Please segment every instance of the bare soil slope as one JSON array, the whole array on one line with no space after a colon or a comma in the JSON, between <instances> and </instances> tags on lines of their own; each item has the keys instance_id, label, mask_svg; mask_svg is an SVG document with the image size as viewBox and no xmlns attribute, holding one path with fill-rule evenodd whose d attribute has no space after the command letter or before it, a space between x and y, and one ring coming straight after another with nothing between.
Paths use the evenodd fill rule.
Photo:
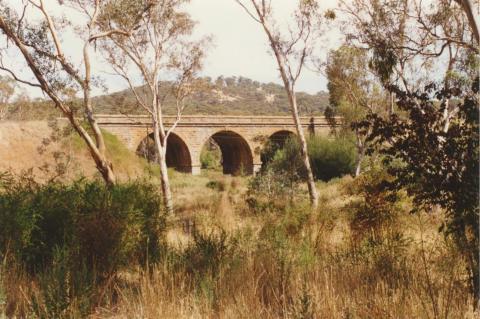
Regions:
<instances>
[{"instance_id":1,"label":"bare soil slope","mask_svg":"<svg viewBox=\"0 0 480 319\"><path fill-rule=\"evenodd\" d=\"M46 121L6 121L0 123L0 172L7 171L17 174L30 170L38 180L50 179L57 174L56 167L65 166L67 171L63 178L69 179L81 176L91 177L97 175L94 164L79 137L73 134L44 146L43 141L52 137L52 130ZM109 148L109 155L119 178L133 178L144 173L146 163L129 151L112 135L106 135L106 141Z\"/></svg>"}]
</instances>

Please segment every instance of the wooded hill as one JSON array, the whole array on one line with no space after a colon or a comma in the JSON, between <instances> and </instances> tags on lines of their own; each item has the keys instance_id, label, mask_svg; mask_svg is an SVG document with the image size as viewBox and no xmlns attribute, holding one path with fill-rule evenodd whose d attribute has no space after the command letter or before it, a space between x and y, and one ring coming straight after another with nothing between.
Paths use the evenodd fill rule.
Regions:
<instances>
[{"instance_id":1,"label":"wooded hill","mask_svg":"<svg viewBox=\"0 0 480 319\"><path fill-rule=\"evenodd\" d=\"M222 115L290 115L287 96L282 86L274 83L262 83L243 77L220 77L215 80L205 77L198 80L198 90L186 100L185 114ZM137 106L136 100L130 90L125 90L113 93L94 97L93 102L96 114L116 114L120 113L137 114L142 114L143 109ZM51 116L61 116L52 106L51 102L38 99L34 101L24 100L12 103L7 119L22 120L47 118ZM298 92L297 99L301 114L308 115L321 115L328 104L328 92L319 92L314 95L302 92ZM172 95L168 93L171 88L172 82L162 82L160 86L164 100L164 114L175 114L175 101ZM79 100L74 100L72 104L79 104ZM144 89L139 87L138 91L143 93Z\"/></svg>"}]
</instances>

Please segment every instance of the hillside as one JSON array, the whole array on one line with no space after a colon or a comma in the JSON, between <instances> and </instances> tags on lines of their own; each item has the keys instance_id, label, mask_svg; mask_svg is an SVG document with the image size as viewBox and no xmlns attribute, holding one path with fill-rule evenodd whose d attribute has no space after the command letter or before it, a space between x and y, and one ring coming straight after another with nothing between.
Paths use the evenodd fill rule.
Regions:
<instances>
[{"instance_id":1,"label":"hillside","mask_svg":"<svg viewBox=\"0 0 480 319\"><path fill-rule=\"evenodd\" d=\"M289 115L289 107L286 94L282 86L272 83L262 83L243 77L220 77L215 80L208 78L202 78L198 80L199 88L186 102L185 114L222 115ZM141 114L143 110L136 106L136 101L129 89L110 94L94 97L93 102L96 113L116 114L120 113ZM50 102L38 99L34 101L23 101L12 104L7 119L18 120L44 119L50 116L59 116L60 114L52 107ZM302 92L297 93L300 114L312 114L321 115L328 104L328 93L320 92L314 95ZM165 99L165 114L175 114L174 101L171 95L167 94L171 85L169 82L161 82L162 95ZM80 100L74 100L71 104L80 106ZM144 89L138 88L139 92Z\"/></svg>"},{"instance_id":2,"label":"hillside","mask_svg":"<svg viewBox=\"0 0 480 319\"><path fill-rule=\"evenodd\" d=\"M250 115L277 115L289 114L289 108L287 96L282 86L272 83L262 83L243 77L219 77L214 81L209 78L203 78L199 80L201 89L190 97L187 103L186 114L207 114ZM133 113L142 111L135 107L136 103L133 96L129 90L127 90L94 98L98 112L113 113L118 113L118 105L122 105L124 110L129 110ZM314 95L301 92L297 94L301 114L322 114L328 103L328 93L320 92ZM166 94L166 113L174 113L174 102L171 95ZM161 86L164 90L161 95L165 95L167 89L171 84L167 82L162 82Z\"/></svg>"}]
</instances>

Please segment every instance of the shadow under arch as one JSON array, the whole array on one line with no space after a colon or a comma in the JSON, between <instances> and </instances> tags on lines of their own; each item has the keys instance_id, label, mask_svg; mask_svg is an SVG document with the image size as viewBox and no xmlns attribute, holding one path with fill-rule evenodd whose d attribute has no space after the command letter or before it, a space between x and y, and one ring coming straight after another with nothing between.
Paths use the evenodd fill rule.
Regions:
<instances>
[{"instance_id":1,"label":"shadow under arch","mask_svg":"<svg viewBox=\"0 0 480 319\"><path fill-rule=\"evenodd\" d=\"M245 139L239 134L232 131L219 131L211 136L208 140L213 139L220 149L222 156L222 165L224 174L239 175L244 174L248 175L253 173L253 156L250 147Z\"/></svg>"},{"instance_id":2,"label":"shadow under arch","mask_svg":"<svg viewBox=\"0 0 480 319\"><path fill-rule=\"evenodd\" d=\"M264 145L260 155L263 169L274 157L276 152L284 147L286 142L288 139L297 136L294 132L287 130L279 130L269 136Z\"/></svg>"},{"instance_id":3,"label":"shadow under arch","mask_svg":"<svg viewBox=\"0 0 480 319\"><path fill-rule=\"evenodd\" d=\"M167 141L166 160L167 167L172 168L180 172L187 173L192 173L192 162L190 152L185 142L176 134L172 132L169 136ZM153 134L152 133L142 140L137 149L136 154L146 159L150 162L158 162L158 153L156 149Z\"/></svg>"},{"instance_id":4,"label":"shadow under arch","mask_svg":"<svg viewBox=\"0 0 480 319\"><path fill-rule=\"evenodd\" d=\"M280 130L270 135L269 140L272 143L279 146L281 148L284 146L288 138L290 138L295 136L297 135L293 132L288 130Z\"/></svg>"}]
</instances>

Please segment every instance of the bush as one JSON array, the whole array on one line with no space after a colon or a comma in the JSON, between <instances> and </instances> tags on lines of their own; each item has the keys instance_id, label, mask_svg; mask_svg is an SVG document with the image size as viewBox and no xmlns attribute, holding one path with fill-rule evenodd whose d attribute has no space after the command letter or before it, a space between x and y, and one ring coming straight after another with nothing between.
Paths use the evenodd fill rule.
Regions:
<instances>
[{"instance_id":1,"label":"bush","mask_svg":"<svg viewBox=\"0 0 480 319\"><path fill-rule=\"evenodd\" d=\"M395 280L399 278L402 269L404 269L405 255L409 243L402 230L398 225L404 199L401 192L389 190L386 185L392 178L384 168L374 167L371 171L366 172L353 181L347 189L351 196L358 196L347 206L351 212L350 222L351 240L351 246L354 258L370 266L364 278L368 280L379 276L394 286Z\"/></svg>"},{"instance_id":2,"label":"bush","mask_svg":"<svg viewBox=\"0 0 480 319\"><path fill-rule=\"evenodd\" d=\"M219 147L213 140L209 140L207 145L203 147L200 156L201 168L204 169L220 170L221 168L221 160L222 156L221 151Z\"/></svg>"},{"instance_id":3,"label":"bush","mask_svg":"<svg viewBox=\"0 0 480 319\"><path fill-rule=\"evenodd\" d=\"M261 293L262 302L278 309L277 317L285 317L285 310L290 311L296 298L293 285L298 274L304 274L316 261L315 251L307 235L308 230L308 226L311 222L311 212L307 205L301 205L297 204L288 206L272 215L266 215L265 219L256 241L256 246L253 252L254 263L261 266L262 275L258 283L262 290Z\"/></svg>"},{"instance_id":4,"label":"bush","mask_svg":"<svg viewBox=\"0 0 480 319\"><path fill-rule=\"evenodd\" d=\"M225 191L226 187L225 182L223 181L213 180L215 181L209 181L206 185L206 187L217 191L220 192L221 192Z\"/></svg>"},{"instance_id":5,"label":"bush","mask_svg":"<svg viewBox=\"0 0 480 319\"><path fill-rule=\"evenodd\" d=\"M295 187L301 180L305 179L306 173L300 154L300 146L295 138L288 138L282 147L278 144L267 142L266 147L262 154L262 160L264 164L259 174L250 180L247 195L247 203L250 209L255 213L264 213L268 211L274 211L283 207L287 202L291 202L299 191Z\"/></svg>"},{"instance_id":6,"label":"bush","mask_svg":"<svg viewBox=\"0 0 480 319\"><path fill-rule=\"evenodd\" d=\"M395 225L397 221L400 210L401 212L399 193L387 190L384 184L393 178L383 169L379 168L375 168L370 171L363 174L351 183L353 184L346 187L349 195L353 196L358 195L357 199L348 204L352 214L350 222L350 227L353 235L357 240L361 240L366 237L371 237L372 240L379 240L385 237L389 230L396 229Z\"/></svg>"},{"instance_id":7,"label":"bush","mask_svg":"<svg viewBox=\"0 0 480 319\"><path fill-rule=\"evenodd\" d=\"M148 249L151 256L158 252L159 231L164 227L164 216L160 214L161 200L154 185L137 182L116 185L108 189L99 181L91 181L79 180L67 185L55 182L42 185L29 180L20 180L12 183L0 193L0 255L10 254L20 261L32 272L40 270L51 263L55 249L67 248L79 264L86 263L88 267L94 269L101 274L107 274L132 260L146 261Z\"/></svg>"},{"instance_id":8,"label":"bush","mask_svg":"<svg viewBox=\"0 0 480 319\"><path fill-rule=\"evenodd\" d=\"M193 237L193 241L185 250L182 255L187 273L201 277L207 275L213 277L218 276L221 267L232 253L234 248L234 244L230 242L226 232L222 230L218 235L212 232L207 234L199 232L194 232Z\"/></svg>"},{"instance_id":9,"label":"bush","mask_svg":"<svg viewBox=\"0 0 480 319\"><path fill-rule=\"evenodd\" d=\"M155 186L141 182L132 182L113 186L107 189L101 181L78 180L70 184L54 182L39 184L28 178L0 183L0 260L9 260L20 268L25 270L37 280L42 295L33 298L45 305L33 310L38 316L57 317L74 303L79 306L89 307L91 287L104 283L114 276L125 266L135 264L143 265L160 257L162 232L165 227L165 219L161 211L161 199ZM44 315L39 314L40 308Z\"/></svg>"},{"instance_id":10,"label":"bush","mask_svg":"<svg viewBox=\"0 0 480 319\"><path fill-rule=\"evenodd\" d=\"M343 138L337 138L331 139L319 136L315 136L308 139L308 147L313 173L316 179L327 181L333 178L355 173L354 172L355 168L356 152L354 143L347 139Z\"/></svg>"},{"instance_id":11,"label":"bush","mask_svg":"<svg viewBox=\"0 0 480 319\"><path fill-rule=\"evenodd\" d=\"M313 136L308 139L308 151L314 177L318 180L328 181L334 178L343 176L349 174L353 174L355 167L356 153L355 146L350 140L343 138L330 138L319 136ZM294 137L288 139L282 149L269 149L269 156L274 156L266 162L268 163L263 169L264 172L270 169L277 173L282 173L282 178L287 177L290 182L297 182L301 180L306 180L306 172L301 155L301 147L297 139Z\"/></svg>"}]
</instances>

